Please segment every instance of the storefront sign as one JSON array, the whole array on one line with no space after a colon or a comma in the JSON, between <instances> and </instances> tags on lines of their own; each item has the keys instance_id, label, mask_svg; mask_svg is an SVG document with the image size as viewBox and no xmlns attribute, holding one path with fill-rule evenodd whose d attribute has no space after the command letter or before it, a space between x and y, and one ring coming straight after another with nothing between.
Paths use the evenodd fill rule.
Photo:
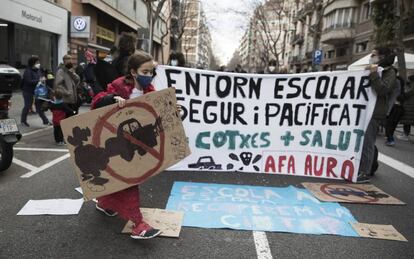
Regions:
<instances>
[{"instance_id":1,"label":"storefront sign","mask_svg":"<svg viewBox=\"0 0 414 259\"><path fill-rule=\"evenodd\" d=\"M176 87L177 100L183 107L183 122L193 154L175 166L171 170L211 170L236 171L291 175L309 176L321 178L356 180L361 156L364 134L372 114L376 97L370 86L367 71L344 71L309 73L282 75L266 75L225 73L176 67L158 66L157 73L154 84L158 90L167 87Z\"/></svg>"},{"instance_id":2,"label":"storefront sign","mask_svg":"<svg viewBox=\"0 0 414 259\"><path fill-rule=\"evenodd\" d=\"M44 0L1 0L0 16L1 20L27 26L45 31L54 33L62 36L62 41L60 42L59 51L66 52L66 48L67 42L66 37L67 33L68 11L63 8Z\"/></svg>"},{"instance_id":3,"label":"storefront sign","mask_svg":"<svg viewBox=\"0 0 414 259\"><path fill-rule=\"evenodd\" d=\"M103 39L107 40L111 42L115 42L115 33L112 31L103 27L99 26L97 26L97 31L96 36Z\"/></svg>"},{"instance_id":4,"label":"storefront sign","mask_svg":"<svg viewBox=\"0 0 414 259\"><path fill-rule=\"evenodd\" d=\"M37 16L33 15L25 10L22 10L21 15L23 17L30 20L34 21L38 23L42 23L42 16Z\"/></svg>"},{"instance_id":5,"label":"storefront sign","mask_svg":"<svg viewBox=\"0 0 414 259\"><path fill-rule=\"evenodd\" d=\"M90 17L88 16L72 16L71 19L71 37L80 38L89 38L90 36Z\"/></svg>"}]
</instances>

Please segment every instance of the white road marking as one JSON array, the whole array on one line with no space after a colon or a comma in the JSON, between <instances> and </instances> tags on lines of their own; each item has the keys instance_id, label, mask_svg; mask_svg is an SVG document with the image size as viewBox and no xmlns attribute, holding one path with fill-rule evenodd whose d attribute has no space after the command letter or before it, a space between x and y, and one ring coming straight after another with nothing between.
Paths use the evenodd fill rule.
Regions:
<instances>
[{"instance_id":1,"label":"white road marking","mask_svg":"<svg viewBox=\"0 0 414 259\"><path fill-rule=\"evenodd\" d=\"M255 244L257 256L258 259L271 259L274 257L272 257L270 249L267 238L266 233L261 231L253 231L254 242Z\"/></svg>"},{"instance_id":2,"label":"white road marking","mask_svg":"<svg viewBox=\"0 0 414 259\"><path fill-rule=\"evenodd\" d=\"M414 168L404 163L394 159L381 153L379 153L378 156L378 160L383 163L405 174L413 178L414 178Z\"/></svg>"},{"instance_id":3,"label":"white road marking","mask_svg":"<svg viewBox=\"0 0 414 259\"><path fill-rule=\"evenodd\" d=\"M34 170L31 171L21 176L21 178L28 178L50 167L68 158L71 155L68 153L51 161Z\"/></svg>"},{"instance_id":4,"label":"white road marking","mask_svg":"<svg viewBox=\"0 0 414 259\"><path fill-rule=\"evenodd\" d=\"M53 126L50 126L36 130L32 131L22 134L23 137L38 133L39 132L41 132L51 128Z\"/></svg>"},{"instance_id":5,"label":"white road marking","mask_svg":"<svg viewBox=\"0 0 414 259\"><path fill-rule=\"evenodd\" d=\"M39 169L38 168L30 164L20 160L16 158L13 158L12 162L31 171L35 170Z\"/></svg>"},{"instance_id":6,"label":"white road marking","mask_svg":"<svg viewBox=\"0 0 414 259\"><path fill-rule=\"evenodd\" d=\"M33 148L17 147L12 148L15 150L30 151L38 151L55 152L68 152L68 149L61 149L45 148Z\"/></svg>"}]
</instances>

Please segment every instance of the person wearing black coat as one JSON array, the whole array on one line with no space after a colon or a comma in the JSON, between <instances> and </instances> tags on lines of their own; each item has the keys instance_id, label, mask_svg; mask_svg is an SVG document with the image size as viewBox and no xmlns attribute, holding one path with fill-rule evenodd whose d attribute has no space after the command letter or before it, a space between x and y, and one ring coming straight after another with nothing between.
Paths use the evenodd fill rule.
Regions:
<instances>
[{"instance_id":1,"label":"person wearing black coat","mask_svg":"<svg viewBox=\"0 0 414 259\"><path fill-rule=\"evenodd\" d=\"M21 117L21 124L28 127L31 126L27 122L27 116L32 105L35 89L37 85L40 81L45 81L45 79L41 72L40 67L40 62L38 56L31 56L28 61L28 65L23 75L22 84L22 92L24 100L24 106L22 110ZM36 110L42 121L44 125L51 125L48 119L45 115L42 109L41 110L42 101L38 100L35 100L35 104Z\"/></svg>"}]
</instances>

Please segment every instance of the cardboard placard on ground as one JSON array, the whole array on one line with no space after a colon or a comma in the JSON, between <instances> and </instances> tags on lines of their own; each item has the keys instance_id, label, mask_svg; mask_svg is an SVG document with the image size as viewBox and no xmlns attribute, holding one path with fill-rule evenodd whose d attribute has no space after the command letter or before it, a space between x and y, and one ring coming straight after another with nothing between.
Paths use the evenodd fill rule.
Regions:
<instances>
[{"instance_id":1,"label":"cardboard placard on ground","mask_svg":"<svg viewBox=\"0 0 414 259\"><path fill-rule=\"evenodd\" d=\"M117 104L111 105L63 120L61 124L63 132L85 200L89 200L119 191L141 183L188 156L190 152L180 116L176 109L175 88L170 88L160 91L152 92L127 101L125 107L119 108Z\"/></svg>"},{"instance_id":2,"label":"cardboard placard on ground","mask_svg":"<svg viewBox=\"0 0 414 259\"><path fill-rule=\"evenodd\" d=\"M351 223L352 226L358 234L362 237L369 238L382 239L408 242L408 240L401 234L391 225L380 225L376 224L358 223Z\"/></svg>"},{"instance_id":3,"label":"cardboard placard on ground","mask_svg":"<svg viewBox=\"0 0 414 259\"><path fill-rule=\"evenodd\" d=\"M148 208L141 208L141 212L143 216L144 221L153 227L162 231L161 236L170 237L179 237L180 232L184 215L184 212L169 211L160 209ZM132 221L128 221L121 233L132 233L133 222Z\"/></svg>"},{"instance_id":4,"label":"cardboard placard on ground","mask_svg":"<svg viewBox=\"0 0 414 259\"><path fill-rule=\"evenodd\" d=\"M380 189L370 184L356 184L334 183L301 183L305 188L312 192L313 195L322 201L331 202L361 203L370 204L402 205L405 205L405 203L399 200L384 192Z\"/></svg>"}]
</instances>

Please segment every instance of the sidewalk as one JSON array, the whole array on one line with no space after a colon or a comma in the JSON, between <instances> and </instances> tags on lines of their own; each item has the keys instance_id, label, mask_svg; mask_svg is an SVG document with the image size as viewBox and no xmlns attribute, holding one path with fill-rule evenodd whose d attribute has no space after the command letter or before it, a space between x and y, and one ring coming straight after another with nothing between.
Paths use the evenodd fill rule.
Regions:
<instances>
[{"instance_id":1,"label":"sidewalk","mask_svg":"<svg viewBox=\"0 0 414 259\"><path fill-rule=\"evenodd\" d=\"M11 107L9 111L9 118L12 118L16 120L19 129L22 134L30 132L36 130L49 127L52 128L52 126L44 126L38 114L28 114L27 121L30 126L31 127L27 127L20 124L20 118L22 109L24 103L22 94L20 90L18 90L13 92L13 95L11 99ZM89 105L82 105L79 110L80 113L83 113L89 111L90 107ZM52 114L49 110L44 113L48 117L49 121L52 121Z\"/></svg>"}]
</instances>

